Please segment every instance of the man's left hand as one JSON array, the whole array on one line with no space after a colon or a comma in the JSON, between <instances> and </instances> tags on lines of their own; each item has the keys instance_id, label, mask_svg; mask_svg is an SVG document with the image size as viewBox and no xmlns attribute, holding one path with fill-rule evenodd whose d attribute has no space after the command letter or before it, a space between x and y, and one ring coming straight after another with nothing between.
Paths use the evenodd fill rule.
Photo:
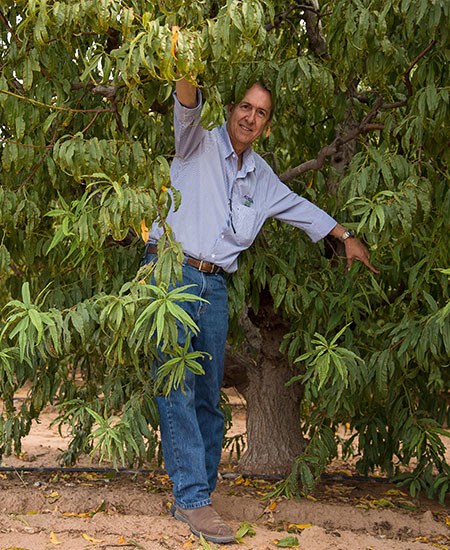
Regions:
<instances>
[{"instance_id":1,"label":"man's left hand","mask_svg":"<svg viewBox=\"0 0 450 550\"><path fill-rule=\"evenodd\" d=\"M369 258L370 257L369 252L359 239L352 237L350 237L344 240L347 262L347 267L349 271L354 260L358 260L365 264L369 269L375 273L379 274L380 272L370 263Z\"/></svg>"}]
</instances>

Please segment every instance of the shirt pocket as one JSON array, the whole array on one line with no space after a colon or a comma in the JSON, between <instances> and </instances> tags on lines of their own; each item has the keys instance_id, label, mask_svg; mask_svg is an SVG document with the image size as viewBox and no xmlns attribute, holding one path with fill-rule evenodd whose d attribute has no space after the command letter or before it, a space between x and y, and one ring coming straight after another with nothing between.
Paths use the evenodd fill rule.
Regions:
<instances>
[{"instance_id":1,"label":"shirt pocket","mask_svg":"<svg viewBox=\"0 0 450 550\"><path fill-rule=\"evenodd\" d=\"M234 237L238 245L245 247L249 247L252 243L256 236L258 228L258 222L257 209L240 204L239 204L233 209L232 216L235 233Z\"/></svg>"}]
</instances>

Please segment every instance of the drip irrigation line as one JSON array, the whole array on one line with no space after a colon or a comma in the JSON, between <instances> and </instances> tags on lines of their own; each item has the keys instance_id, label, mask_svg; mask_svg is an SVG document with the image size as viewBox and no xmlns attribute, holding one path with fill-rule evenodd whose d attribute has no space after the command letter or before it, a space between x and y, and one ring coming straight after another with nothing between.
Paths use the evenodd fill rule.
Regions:
<instances>
[{"instance_id":1,"label":"drip irrigation line","mask_svg":"<svg viewBox=\"0 0 450 550\"><path fill-rule=\"evenodd\" d=\"M57 472L70 473L102 473L107 474L111 473L128 474L156 474L163 475L167 474L166 470L160 469L138 469L118 468L96 467L26 467L4 466L0 468L0 473L14 472L25 473L53 473ZM384 482L396 483L397 482L386 477L333 474L332 474L323 474L319 477L323 480L336 481ZM250 474L230 472L219 473L223 479L236 479L240 477L244 479L258 479L279 481L284 479L288 476L268 474Z\"/></svg>"},{"instance_id":2,"label":"drip irrigation line","mask_svg":"<svg viewBox=\"0 0 450 550\"><path fill-rule=\"evenodd\" d=\"M11 466L9 467L0 467L0 472L10 472L33 473L51 473L55 472L74 473L106 473L136 474L140 473L147 474L153 473L162 474L166 474L166 470L138 469L116 468L90 467L57 467L59 466L51 467L17 467Z\"/></svg>"}]
</instances>

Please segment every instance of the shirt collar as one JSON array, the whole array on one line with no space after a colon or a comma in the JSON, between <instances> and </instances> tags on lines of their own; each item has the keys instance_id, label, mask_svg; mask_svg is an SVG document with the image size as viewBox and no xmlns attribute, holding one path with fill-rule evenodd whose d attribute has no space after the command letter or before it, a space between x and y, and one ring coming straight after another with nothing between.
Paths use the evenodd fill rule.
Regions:
<instances>
[{"instance_id":1,"label":"shirt collar","mask_svg":"<svg viewBox=\"0 0 450 550\"><path fill-rule=\"evenodd\" d=\"M219 131L224 149L224 158L228 158L235 152L230 139L226 126L226 122L220 127ZM252 148L250 147L244 151L243 156L243 161L241 170L245 173L249 173L255 169L255 160L254 156L255 154Z\"/></svg>"}]
</instances>

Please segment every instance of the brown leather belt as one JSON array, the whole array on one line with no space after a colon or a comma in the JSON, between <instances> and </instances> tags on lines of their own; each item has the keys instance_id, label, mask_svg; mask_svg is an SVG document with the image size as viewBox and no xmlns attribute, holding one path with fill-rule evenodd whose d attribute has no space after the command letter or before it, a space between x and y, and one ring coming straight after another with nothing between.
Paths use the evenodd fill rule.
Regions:
<instances>
[{"instance_id":1,"label":"brown leather belt","mask_svg":"<svg viewBox=\"0 0 450 550\"><path fill-rule=\"evenodd\" d=\"M194 267L198 269L199 271L207 273L214 274L220 271L222 268L210 262L193 258L189 256L185 256L186 258L186 264ZM145 253L157 254L157 246L153 245L146 245Z\"/></svg>"}]
</instances>

